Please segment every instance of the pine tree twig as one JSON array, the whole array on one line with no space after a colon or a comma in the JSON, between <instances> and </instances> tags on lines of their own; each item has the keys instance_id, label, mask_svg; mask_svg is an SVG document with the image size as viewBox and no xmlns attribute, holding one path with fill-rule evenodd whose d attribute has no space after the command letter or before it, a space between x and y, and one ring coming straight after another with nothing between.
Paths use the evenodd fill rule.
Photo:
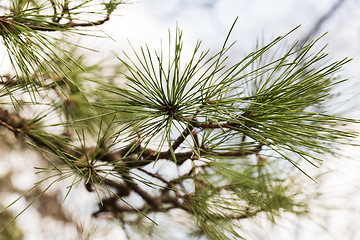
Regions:
<instances>
[{"instance_id":1,"label":"pine tree twig","mask_svg":"<svg viewBox=\"0 0 360 240\"><path fill-rule=\"evenodd\" d=\"M139 146L131 150L131 154L129 151L132 145L130 145L120 150L115 152L111 152L103 154L100 158L101 161L117 163L119 167L120 166L125 166L129 168L137 168L145 166L154 161L160 159L173 160L171 152L169 150L158 153L154 150L150 149L145 149ZM222 151L221 152L208 149L198 149L196 153L192 150L184 152L180 152L174 153L176 160L176 165L182 165L186 160L190 159L197 160L199 155L204 157L208 156L229 157L242 157L250 155L259 153L262 149L262 145L258 145L252 149L246 150Z\"/></svg>"},{"instance_id":2,"label":"pine tree twig","mask_svg":"<svg viewBox=\"0 0 360 240\"><path fill-rule=\"evenodd\" d=\"M6 16L0 16L0 33L5 29L9 30L11 33L14 29L15 28L11 25L13 25L13 21Z\"/></svg>"},{"instance_id":3,"label":"pine tree twig","mask_svg":"<svg viewBox=\"0 0 360 240\"><path fill-rule=\"evenodd\" d=\"M156 209L146 206L140 208L136 208L120 206L117 205L115 199L112 200L114 201L109 200L105 199L107 200L102 200L103 204L99 204L99 210L93 213L93 217L97 217L99 214L108 212L115 213L136 213L143 212L147 213L152 212L167 212L172 209L179 208L175 206L169 206L163 207Z\"/></svg>"},{"instance_id":4,"label":"pine tree twig","mask_svg":"<svg viewBox=\"0 0 360 240\"><path fill-rule=\"evenodd\" d=\"M57 6L53 5L54 13L54 17L56 17L56 19L53 18L53 22L58 23L59 23L62 18L63 18L66 13L68 13L69 14L69 18L71 19L71 15L70 17L68 3L70 2L66 1L62 6L61 14L58 16L56 16L56 7Z\"/></svg>"},{"instance_id":5,"label":"pine tree twig","mask_svg":"<svg viewBox=\"0 0 360 240\"><path fill-rule=\"evenodd\" d=\"M168 185L166 186L170 186L170 182L165 179L158 174L152 173L142 168L138 168L137 170L141 171L154 178L156 178L163 182L164 183Z\"/></svg>"},{"instance_id":6,"label":"pine tree twig","mask_svg":"<svg viewBox=\"0 0 360 240\"><path fill-rule=\"evenodd\" d=\"M168 191L162 191L160 196L152 196L148 193L140 188L133 180L129 175L129 172L121 174L125 182L121 183L115 182L104 178L103 184L116 188L120 194L104 200L102 199L103 205L99 204L99 210L92 215L96 216L100 213L106 212L119 213L127 212L131 213L135 213L139 211L143 212L147 212L151 211L156 212L165 212L175 208L179 208L189 212L190 210L189 206L187 205L186 196L181 195L175 189L173 183L166 180L159 175L158 174L154 174L143 169L137 169L153 177L158 179L167 184L168 187L175 192L175 196L170 196ZM136 209L131 207L122 207L118 206L116 200L120 197L128 196L130 193L130 191L134 191L147 203L141 208ZM180 203L180 199L184 199L184 203ZM163 204L171 204L171 206L166 206Z\"/></svg>"},{"instance_id":7,"label":"pine tree twig","mask_svg":"<svg viewBox=\"0 0 360 240\"><path fill-rule=\"evenodd\" d=\"M26 125L28 121L28 120L21 117L16 113L10 113L6 110L2 108L0 108L0 124L7 128L11 131L17 136L23 129Z\"/></svg>"},{"instance_id":8,"label":"pine tree twig","mask_svg":"<svg viewBox=\"0 0 360 240\"><path fill-rule=\"evenodd\" d=\"M214 219L223 220L227 220L231 219L234 220L238 220L245 219L253 217L262 212L262 210L260 209L252 211L248 210L243 214L233 214L227 215L213 214L209 216L209 218Z\"/></svg>"},{"instance_id":9,"label":"pine tree twig","mask_svg":"<svg viewBox=\"0 0 360 240\"><path fill-rule=\"evenodd\" d=\"M47 80L47 78L52 80L52 83L48 84L44 84L38 80L39 78L36 74L32 74L31 79L31 84L35 84L35 85L44 89L48 88L53 89L60 99L64 100L64 101L69 99L63 94L59 88L59 85L66 83L68 80L65 76L61 77L60 77L56 75L50 76L47 74L43 74L43 78ZM6 74L1 76L1 79L0 84L2 84L7 87L20 86L25 85L29 83L29 80L25 78L20 78L16 79L12 76L10 74Z\"/></svg>"},{"instance_id":10,"label":"pine tree twig","mask_svg":"<svg viewBox=\"0 0 360 240\"><path fill-rule=\"evenodd\" d=\"M129 206L127 207L117 205L117 198L113 197L102 200L102 204L99 204L99 210L93 213L93 216L97 216L101 213L109 212L114 213L122 213L126 212L130 213L145 212L166 212L172 209L176 208L186 210L184 211L188 212L192 211L185 201L182 203L179 202L178 196L171 197L168 193L163 193L162 195L152 198L159 204L155 206L146 204L140 208L133 208ZM171 204L170 206L166 206L163 204ZM181 197L184 198L186 197Z\"/></svg>"},{"instance_id":11,"label":"pine tree twig","mask_svg":"<svg viewBox=\"0 0 360 240\"><path fill-rule=\"evenodd\" d=\"M80 22L75 22L70 19L67 23L62 23L64 24L59 23L64 13L55 20L54 18L52 22L47 22L43 24L34 23L29 21L30 22L25 22L19 23L11 19L11 15L5 16L1 16L0 18L0 22L1 26L6 28L10 31L12 31L13 27L12 25L15 25L20 24L29 28L35 31L45 31L50 32L64 30L72 28L83 27L89 27L101 25L110 20L110 18L111 12L108 12L104 18L100 20L96 21Z\"/></svg>"},{"instance_id":12,"label":"pine tree twig","mask_svg":"<svg viewBox=\"0 0 360 240\"><path fill-rule=\"evenodd\" d=\"M196 128L207 129L222 129L226 128L236 130L238 130L238 124L230 122L220 123L212 121L204 122L200 122L195 118L191 118L187 117L185 121L189 123L192 127Z\"/></svg>"},{"instance_id":13,"label":"pine tree twig","mask_svg":"<svg viewBox=\"0 0 360 240\"><path fill-rule=\"evenodd\" d=\"M175 185L173 182L174 181L168 181L158 174L155 174L145 170L146 169L140 168L137 169L139 170L154 178L156 178L166 184L166 189L165 187L162 191L162 195L161 202L171 202L175 204L177 206L181 208L185 208L184 207L183 205L179 203L178 199L183 199L185 200L184 196L180 194ZM172 190L175 194L177 198L174 198L167 195L165 194L168 194L168 190ZM186 178L182 178L183 181Z\"/></svg>"},{"instance_id":14,"label":"pine tree twig","mask_svg":"<svg viewBox=\"0 0 360 240\"><path fill-rule=\"evenodd\" d=\"M38 31L45 31L50 32L63 30L72 28L81 27L88 27L101 25L108 21L110 18L108 15L107 17L101 20L91 22L79 23L70 21L67 23L61 24L54 22L56 23L49 23L45 25L41 25L32 23L21 23L24 25L33 30Z\"/></svg>"},{"instance_id":15,"label":"pine tree twig","mask_svg":"<svg viewBox=\"0 0 360 240\"><path fill-rule=\"evenodd\" d=\"M102 182L107 186L110 186L116 188L117 192L117 197L124 197L130 195L130 191L129 187L125 183L121 183L110 180L105 178Z\"/></svg>"},{"instance_id":16,"label":"pine tree twig","mask_svg":"<svg viewBox=\"0 0 360 240\"><path fill-rule=\"evenodd\" d=\"M9 74L6 74L1 76L1 80L0 84L1 84L7 87L20 86L25 85L29 83L29 80L25 78L19 78L15 79L14 77ZM35 86L44 87L44 85L39 82L37 77L34 73L31 77L31 83L37 85Z\"/></svg>"},{"instance_id":17,"label":"pine tree twig","mask_svg":"<svg viewBox=\"0 0 360 240\"><path fill-rule=\"evenodd\" d=\"M186 128L177 139L173 142L172 147L173 151L174 151L183 143L186 138L192 131L194 127L192 126L190 126ZM170 153L170 148L169 151Z\"/></svg>"},{"instance_id":18,"label":"pine tree twig","mask_svg":"<svg viewBox=\"0 0 360 240\"><path fill-rule=\"evenodd\" d=\"M42 23L35 22L30 19L22 18L20 23L17 19L22 13L13 12L13 15L6 15L0 16L0 29L5 28L10 31L13 31L15 25L20 25L25 26L30 29L36 31L45 31L49 32L54 31L59 31L73 28L82 27L88 27L101 25L110 20L111 15L115 9L115 7L105 7L106 14L104 18L96 21L92 21L76 22L71 18L71 10L68 6L68 4L66 1L62 7L62 11L58 15L55 1L50 0L52 9L54 13L52 17L51 16L51 21L42 21ZM59 23L66 13L69 17L68 22L66 23ZM121 4L118 3L114 5Z\"/></svg>"},{"instance_id":19,"label":"pine tree twig","mask_svg":"<svg viewBox=\"0 0 360 240\"><path fill-rule=\"evenodd\" d=\"M158 209L160 205L160 203L159 199L156 198L151 196L151 195L139 187L138 184L136 184L132 178L129 173L121 173L122 177L125 181L125 184L131 189L144 199L153 209Z\"/></svg>"},{"instance_id":20,"label":"pine tree twig","mask_svg":"<svg viewBox=\"0 0 360 240\"><path fill-rule=\"evenodd\" d=\"M228 151L221 152L211 151L206 152L211 155L227 157L236 156L240 157L245 156L246 156L259 153L261 151L262 147L262 145L259 145L255 147L255 148L247 150L244 150Z\"/></svg>"},{"instance_id":21,"label":"pine tree twig","mask_svg":"<svg viewBox=\"0 0 360 240\"><path fill-rule=\"evenodd\" d=\"M52 21L55 22L57 21L56 17L57 15L56 2L54 0L50 0L50 1L53 11L54 15L53 13ZM60 19L59 20L60 22Z\"/></svg>"}]
</instances>

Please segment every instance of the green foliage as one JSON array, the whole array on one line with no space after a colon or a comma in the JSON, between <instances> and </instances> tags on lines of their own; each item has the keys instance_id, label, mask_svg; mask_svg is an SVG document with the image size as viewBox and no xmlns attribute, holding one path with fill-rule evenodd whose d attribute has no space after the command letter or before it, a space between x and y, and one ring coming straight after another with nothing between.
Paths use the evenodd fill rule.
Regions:
<instances>
[{"instance_id":1,"label":"green foliage","mask_svg":"<svg viewBox=\"0 0 360 240\"><path fill-rule=\"evenodd\" d=\"M232 160L212 162L208 164L212 167L206 168L196 179L195 184L196 192L194 200L191 205L192 210L202 230L209 239L238 239L242 238L239 232L239 227L242 219L255 218L258 214L265 213L270 220L275 222L275 217L281 216L282 212L289 212L300 215L307 213L308 205L303 202L298 202L293 199L297 195L301 195L300 189L295 190L296 180L290 177L284 178L279 178L281 174L278 169L272 169L276 164L272 163L260 164L242 163ZM282 170L282 173L288 174L290 173Z\"/></svg>"},{"instance_id":2,"label":"green foliage","mask_svg":"<svg viewBox=\"0 0 360 240\"><path fill-rule=\"evenodd\" d=\"M127 88L116 87L112 85L104 85L104 90L118 95L125 100L120 101L109 98L95 105L118 112L129 112L135 115L135 118L122 119L119 123L125 130L132 128L131 136L140 131L148 140L163 131L161 142L171 142L171 132L176 128L180 133L190 126L203 128L202 145L212 144L214 148L225 147L229 150L232 139L240 139L245 136L249 137L252 143L258 143L269 147L276 151L289 150L308 160L313 159L317 160L315 153L334 153L334 142L353 137L354 134L333 127L342 122L352 122L352 120L326 114L326 110L314 112L315 107L319 107L331 93L332 87L344 80L336 80L334 75L349 59L345 59L322 66L323 61L327 54L323 53L324 48L317 52L311 52L317 40L302 46L295 42L283 55L264 61L263 57L287 35L278 38L248 55L231 66L226 68L227 57L225 54L233 44L227 47L227 37L222 49L212 56L207 56L209 52L200 52L200 41L196 45L190 59L183 60L181 55L183 43L181 30L177 29L173 47L169 39L169 59L165 62L162 51L152 54L148 47L140 48L139 53L134 50L137 63L125 54L128 61L120 59L127 68L125 75L129 82ZM218 127L205 126L211 122L218 125ZM192 121L193 118L200 118L201 122ZM248 141L239 144L250 145ZM218 132L215 128L222 128Z\"/></svg>"},{"instance_id":3,"label":"green foliage","mask_svg":"<svg viewBox=\"0 0 360 240\"><path fill-rule=\"evenodd\" d=\"M58 41L64 42L63 44L71 44L63 40L59 39L58 35L51 33L58 32L64 32L68 35L82 34L77 28L82 27L96 26L109 20L110 16L118 5L122 4L122 1L113 1L113 0L101 2L97 1L54 1L11 1L10 12L0 18L0 33L3 43L7 49L15 74L22 77L29 93L36 93L38 89L38 85L52 72L59 78L66 76L63 66L68 70L72 71L81 66L71 58L71 54L62 48ZM101 19L97 21L90 21L95 17ZM77 64L75 68L70 64ZM101 10L93 11L100 7ZM32 94L33 98L36 95Z\"/></svg>"},{"instance_id":4,"label":"green foliage","mask_svg":"<svg viewBox=\"0 0 360 240\"><path fill-rule=\"evenodd\" d=\"M242 239L241 220L266 217L273 222L285 212L300 215L309 213L309 203L302 199L301 182L291 175L296 168L308 175L300 166L306 161L318 167L325 156L338 154L339 144L350 144L356 133L346 130L345 125L358 121L331 114L324 102L332 96L333 87L345 80L339 80L337 73L349 59L327 63L324 48L316 49L317 40L301 45L297 42L284 47L283 40L296 29L256 49L241 59L229 60L234 43L228 43L236 21L230 30L221 49L214 54L202 50L199 40L191 50L183 41L182 31L176 27L175 37L169 33L168 49L153 51L147 46L138 48L132 46L131 54L124 51L115 70L108 74L104 64L88 64L86 55L75 50L78 46L74 44L67 45L57 34L80 33L79 28L101 25L109 19L121 1L97 2L100 12L89 10L95 1L13 1L8 14L0 17L0 32L15 70L14 76L3 77L1 99L4 104L11 98L12 109L33 107L30 120L0 108L0 124L18 137L24 138L48 160L52 166L38 169L39 173L50 172L56 179L50 185L70 177L74 179L68 190L83 182L89 192L95 192L99 198L99 208L93 216L110 213L125 226L143 226L143 221L155 222L149 216L154 213L167 213L174 209L184 211L199 227L199 233L210 239ZM175 176L157 170L160 162L179 171ZM140 197L139 203L131 202L128 198L132 193ZM87 14L99 16L99 20L86 20ZM31 101L18 101L22 97L30 95ZM138 217L138 222L129 220L134 215ZM185 58L188 48L191 52L190 57Z\"/></svg>"}]
</instances>

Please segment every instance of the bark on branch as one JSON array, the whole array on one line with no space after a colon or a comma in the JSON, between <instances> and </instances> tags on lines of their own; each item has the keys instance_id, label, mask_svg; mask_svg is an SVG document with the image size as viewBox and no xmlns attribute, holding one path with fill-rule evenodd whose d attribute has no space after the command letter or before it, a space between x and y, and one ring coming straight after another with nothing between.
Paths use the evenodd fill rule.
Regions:
<instances>
[{"instance_id":1,"label":"bark on branch","mask_svg":"<svg viewBox=\"0 0 360 240\"><path fill-rule=\"evenodd\" d=\"M2 108L0 108L0 124L5 127L7 128L11 131L17 136L26 125L28 121L28 120L21 117L16 113L10 113L6 110Z\"/></svg>"}]
</instances>

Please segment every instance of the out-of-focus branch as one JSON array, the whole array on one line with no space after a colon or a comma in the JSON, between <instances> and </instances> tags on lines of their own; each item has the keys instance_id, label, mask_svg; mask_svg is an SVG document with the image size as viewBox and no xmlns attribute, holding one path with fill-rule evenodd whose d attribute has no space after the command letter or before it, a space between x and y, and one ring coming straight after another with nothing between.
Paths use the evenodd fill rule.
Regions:
<instances>
[{"instance_id":1,"label":"out-of-focus branch","mask_svg":"<svg viewBox=\"0 0 360 240\"><path fill-rule=\"evenodd\" d=\"M321 17L320 17L313 27L306 36L302 38L303 39L299 41L299 48L303 46L306 42L307 41L317 33L325 22L333 16L333 15L341 6L347 0L339 0Z\"/></svg>"},{"instance_id":2,"label":"out-of-focus branch","mask_svg":"<svg viewBox=\"0 0 360 240\"><path fill-rule=\"evenodd\" d=\"M17 136L26 125L26 123L29 121L26 119L21 117L16 113L10 113L6 110L2 108L0 108L0 124L5 127L7 128L11 131Z\"/></svg>"}]
</instances>

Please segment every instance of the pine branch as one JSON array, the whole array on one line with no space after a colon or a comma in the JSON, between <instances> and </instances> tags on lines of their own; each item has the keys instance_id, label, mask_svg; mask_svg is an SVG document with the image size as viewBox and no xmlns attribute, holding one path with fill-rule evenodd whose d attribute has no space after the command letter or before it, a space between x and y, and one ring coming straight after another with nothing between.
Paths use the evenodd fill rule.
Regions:
<instances>
[{"instance_id":1,"label":"pine branch","mask_svg":"<svg viewBox=\"0 0 360 240\"><path fill-rule=\"evenodd\" d=\"M27 127L28 120L21 117L16 113L10 113L6 110L2 108L0 108L0 124L7 128L15 134L15 136L18 136L23 130L23 129Z\"/></svg>"},{"instance_id":2,"label":"pine branch","mask_svg":"<svg viewBox=\"0 0 360 240\"><path fill-rule=\"evenodd\" d=\"M100 151L95 155L91 154L97 149L93 147L84 149L78 148L72 149L65 143L44 141L44 139L36 138L37 135L31 134L33 127L30 123L25 130L23 128L28 121L15 114L9 114L7 111L0 108L0 119L9 130L25 136L29 136L32 141L40 148L49 148L54 154L58 154L57 149L61 149L69 164L70 160L74 161L75 165L68 165L75 169L81 169L92 168L92 165L83 165L89 155L101 157L99 160L106 160L113 159L115 168L125 166L130 169L145 166L159 157L164 158L171 159L171 153L167 151L160 153L158 157L152 154L146 155L146 161L139 160L135 157L131 158L127 157L121 161L122 155L149 153L155 150L143 149L138 143L136 147L128 146L116 152L104 153ZM128 196L132 190L138 194L149 204L151 211L166 211L173 208L179 208L190 211L186 204L189 200L189 195L182 195L178 193L174 184L166 180L159 175L148 172L143 169L139 169L152 177L157 178L166 184L168 190L163 192L159 197L152 196L138 186L130 175L130 171L122 170L120 174L125 183L120 183L100 178L96 175L92 176L92 181L87 183L89 192L95 187L94 184L103 184L109 187L114 187L117 191L117 197L121 197ZM257 147L252 151L248 151L214 152L200 152L200 155L210 154L214 156L231 156L235 157L258 153L262 147ZM187 159L194 157L194 151L189 151L174 154L179 160L176 164L181 165ZM111 205L111 209L121 212L133 212L127 208L116 208ZM170 197L168 193L169 188L175 192L175 197ZM172 203L173 207L163 207L162 205L168 203ZM104 206L98 213L106 210L108 206ZM184 199L184 203L180 203L178 199ZM130 162L128 159L134 159ZM137 209L141 211L142 209Z\"/></svg>"},{"instance_id":3,"label":"pine branch","mask_svg":"<svg viewBox=\"0 0 360 240\"><path fill-rule=\"evenodd\" d=\"M60 6L61 10L61 13L58 13L58 5L54 0L50 0L50 7L53 11L53 15L40 14L41 11L46 10L49 8L45 5L41 7L33 7L34 14L31 10L15 9L19 6L16 5L12 8L9 9L11 13L4 16L0 16L0 24L2 28L6 28L10 31L13 31L16 25L20 25L24 26L29 29L37 31L61 31L68 30L72 28L97 26L101 25L110 20L110 17L113 13L117 6L125 2L113 0L107 3L103 3L105 15L102 19L94 21L88 21L78 22L74 19L72 15L78 15L79 13L75 11L80 7L85 8L86 3L81 3L70 8L68 3L70 2L66 1ZM61 20L67 20L67 23L60 23ZM51 17L51 21L47 20Z\"/></svg>"},{"instance_id":4,"label":"pine branch","mask_svg":"<svg viewBox=\"0 0 360 240\"><path fill-rule=\"evenodd\" d=\"M111 1L104 5L101 19L94 21L81 20L81 8L92 1L86 1L70 7L68 0L61 4L51 0L46 5L25 9L21 1L8 10L11 14L0 16L0 33L19 72L14 76L4 75L0 83L9 93L23 94L17 89L22 89L36 96L42 91L49 95L51 111L57 111L61 123L53 125L63 127L65 134L54 134L45 128L46 114L28 119L0 107L0 125L25 138L46 157L59 159L52 169L63 175L64 169L81 178L89 192L97 192L100 201L99 209L94 215L108 212L120 217L125 213L146 215L151 212L167 212L173 209L181 209L193 216L210 239L227 239L227 234L235 232L237 220L254 217L263 211L272 218L284 211L296 213L305 212L306 208L297 201L292 187L296 186L279 161L285 159L296 167L298 158L318 161L317 154L335 154L333 146L352 139L356 134L336 127L341 123L348 124L356 121L313 110L329 97L333 85L342 82L333 77L349 59L334 62L322 67L321 63L326 56L323 50L310 53L317 40L300 46L297 42L268 61L264 56L287 35L279 37L232 64L227 64L227 54L232 45L228 43L232 27L220 51L211 56L208 51L200 52L200 42L196 43L190 58L184 61L182 57L183 46L182 31L176 29L174 45L169 41L169 56L165 61L163 50L152 53L147 46L137 51L132 47L135 59L124 52L125 58L119 58L125 69L122 73L128 81L126 87L116 86L117 82L106 81L100 69L96 67L82 75L73 70L79 63L48 38L45 31L71 32L77 28L101 25L107 22L120 1ZM188 171L172 177L146 169L157 164L159 160L179 169L189 163ZM131 206L119 206L119 200L124 200L133 192L143 200L143 205L137 209ZM86 89L86 84L100 86L96 91ZM146 190L144 186L155 188L155 193ZM45 15L41 13L49 9L53 14ZM33 106L39 105L37 101L32 101Z\"/></svg>"},{"instance_id":5,"label":"pine branch","mask_svg":"<svg viewBox=\"0 0 360 240\"><path fill-rule=\"evenodd\" d=\"M62 31L67 30L72 28L83 27L88 27L97 26L101 25L110 20L110 17L111 13L108 13L105 18L100 20L83 23L70 21L68 23L64 23L62 24L58 23L61 19L57 19L53 22L49 22L45 24L29 22L22 22L21 24L27 27L32 30L39 31L51 32L56 31ZM7 16L5 17L9 19L2 19L2 21L6 22L10 25L17 24L17 23L11 20L11 16Z\"/></svg>"}]
</instances>

